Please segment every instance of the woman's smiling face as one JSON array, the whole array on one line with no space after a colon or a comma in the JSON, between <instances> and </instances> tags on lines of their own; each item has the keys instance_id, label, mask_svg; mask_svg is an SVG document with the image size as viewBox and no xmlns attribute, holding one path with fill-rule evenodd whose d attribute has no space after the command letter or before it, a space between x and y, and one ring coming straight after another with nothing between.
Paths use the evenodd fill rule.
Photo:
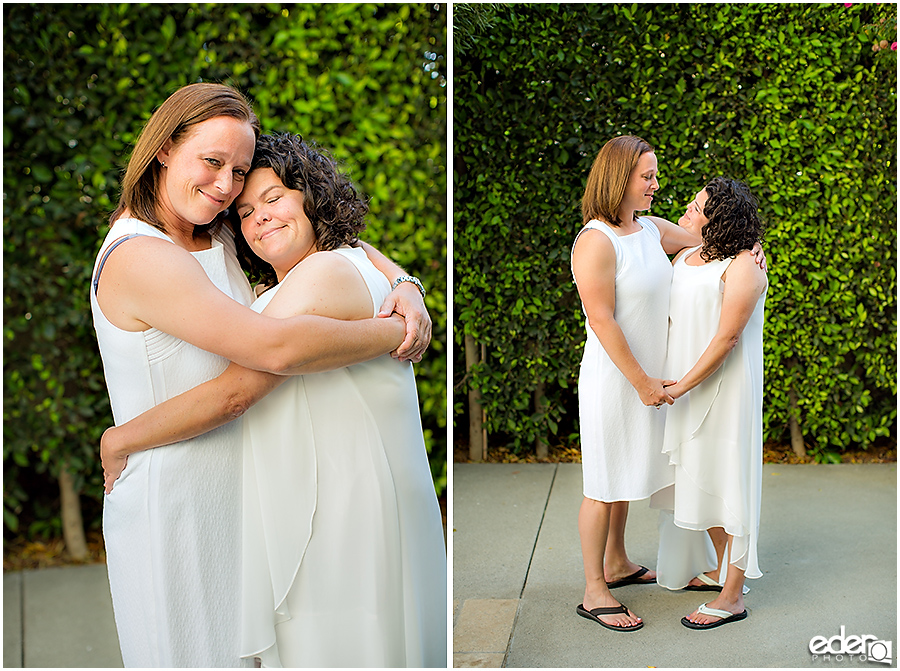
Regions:
<instances>
[{"instance_id":1,"label":"woman's smiling face","mask_svg":"<svg viewBox=\"0 0 900 671\"><path fill-rule=\"evenodd\" d=\"M705 205L708 199L708 193L704 189L697 193L693 201L688 206L684 215L677 221L678 225L702 238L702 230L709 222L708 218L703 213Z\"/></svg>"},{"instance_id":2,"label":"woman's smiling face","mask_svg":"<svg viewBox=\"0 0 900 671\"><path fill-rule=\"evenodd\" d=\"M249 123L230 117L221 116L197 124L181 142L174 144L169 140L157 154L157 160L166 165L161 174L159 195L162 219L171 225L188 227L207 224L228 207L243 188L245 175L249 171L255 144L255 133Z\"/></svg>"},{"instance_id":3,"label":"woman's smiling face","mask_svg":"<svg viewBox=\"0 0 900 671\"><path fill-rule=\"evenodd\" d=\"M270 168L259 168L252 171L247 178L243 191L236 201L236 210L241 222L241 231L252 252L273 266L279 281L300 261L316 251L316 238L313 226L305 213L303 192L285 187L276 173Z\"/></svg>"},{"instance_id":4,"label":"woman's smiling face","mask_svg":"<svg viewBox=\"0 0 900 671\"><path fill-rule=\"evenodd\" d=\"M628 180L620 210L644 211L649 209L652 203L653 195L659 188L657 177L658 170L657 159L654 152L645 152L640 157Z\"/></svg>"}]
</instances>

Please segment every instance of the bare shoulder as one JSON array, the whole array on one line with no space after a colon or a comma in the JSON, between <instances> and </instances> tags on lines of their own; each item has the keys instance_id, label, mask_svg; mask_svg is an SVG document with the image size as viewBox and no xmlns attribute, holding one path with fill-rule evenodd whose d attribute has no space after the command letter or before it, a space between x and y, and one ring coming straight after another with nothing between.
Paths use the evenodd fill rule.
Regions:
<instances>
[{"instance_id":1,"label":"bare shoulder","mask_svg":"<svg viewBox=\"0 0 900 671\"><path fill-rule=\"evenodd\" d=\"M603 232L595 229L587 229L582 231L575 243L572 256L572 271L580 290L584 284L602 283L607 284L615 281L616 261L616 252L612 242Z\"/></svg>"},{"instance_id":2,"label":"bare shoulder","mask_svg":"<svg viewBox=\"0 0 900 671\"><path fill-rule=\"evenodd\" d=\"M147 235L142 235L123 241L108 255L103 272L105 278L117 276L130 278L141 283L148 276L162 280L181 277L186 273L203 272L200 264L189 252L167 240Z\"/></svg>"},{"instance_id":3,"label":"bare shoulder","mask_svg":"<svg viewBox=\"0 0 900 671\"><path fill-rule=\"evenodd\" d=\"M340 253L325 251L312 254L298 264L280 286L278 292L263 312L268 315L282 317L304 314L312 314L339 319L350 320L370 318L374 312L373 303L365 282L353 263Z\"/></svg>"},{"instance_id":4,"label":"bare shoulder","mask_svg":"<svg viewBox=\"0 0 900 671\"><path fill-rule=\"evenodd\" d=\"M759 267L753 254L748 250L744 250L737 255L731 263L723 276L727 284L729 277L735 282L743 284L745 283L761 292L767 287L767 279L766 272Z\"/></svg>"},{"instance_id":5,"label":"bare shoulder","mask_svg":"<svg viewBox=\"0 0 900 671\"><path fill-rule=\"evenodd\" d=\"M589 256L609 254L615 255L615 250L612 242L607 235L599 230L592 228L584 228L578 235L574 244L573 253L577 256Z\"/></svg>"}]
</instances>

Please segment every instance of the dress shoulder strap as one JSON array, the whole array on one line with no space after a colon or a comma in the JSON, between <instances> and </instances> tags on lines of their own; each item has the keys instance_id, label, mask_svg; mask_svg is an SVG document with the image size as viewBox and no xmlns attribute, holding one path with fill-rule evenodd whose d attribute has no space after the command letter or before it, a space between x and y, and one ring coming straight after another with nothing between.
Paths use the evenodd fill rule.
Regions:
<instances>
[{"instance_id":1,"label":"dress shoulder strap","mask_svg":"<svg viewBox=\"0 0 900 671\"><path fill-rule=\"evenodd\" d=\"M143 237L143 234L134 233L125 236L118 239L109 245L105 252L98 263L96 272L92 282L94 294L96 295L98 287L100 275L107 259L113 250L122 243L130 239L137 237Z\"/></svg>"},{"instance_id":2,"label":"dress shoulder strap","mask_svg":"<svg viewBox=\"0 0 900 671\"><path fill-rule=\"evenodd\" d=\"M661 243L661 233L658 227L653 221L646 217L640 217L636 220L642 225L643 228L648 230L652 232Z\"/></svg>"}]
</instances>

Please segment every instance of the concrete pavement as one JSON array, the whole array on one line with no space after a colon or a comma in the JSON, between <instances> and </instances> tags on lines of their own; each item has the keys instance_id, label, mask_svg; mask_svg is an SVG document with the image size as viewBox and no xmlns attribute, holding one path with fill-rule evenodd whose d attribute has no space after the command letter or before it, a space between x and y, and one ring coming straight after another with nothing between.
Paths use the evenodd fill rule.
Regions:
<instances>
[{"instance_id":1,"label":"concrete pavement","mask_svg":"<svg viewBox=\"0 0 900 671\"><path fill-rule=\"evenodd\" d=\"M808 667L813 668L876 667L880 664L848 655L814 658L808 647L813 636L833 637L870 634L891 643L891 665L896 667L897 601L897 464L765 465L758 559L765 576L747 582L752 591L744 598L750 615L746 620L708 631L690 631L679 620L709 598L709 594L667 590L658 586L628 586L615 590L616 597L644 619L645 626L637 632L621 633L607 630L574 614L584 589L577 519L581 497L581 464L455 464L453 486L453 662L455 667ZM631 505L626 540L632 560L654 568L658 543L657 514L644 500Z\"/></svg>"},{"instance_id":2,"label":"concrete pavement","mask_svg":"<svg viewBox=\"0 0 900 671\"><path fill-rule=\"evenodd\" d=\"M491 667L741 667L878 668L879 664L848 656L814 659L807 648L813 636L833 637L870 634L892 643L892 666L896 666L897 602L897 464L765 466L759 560L765 577L748 582L752 590L745 599L751 616L745 621L704 632L685 630L679 619L705 600L702 592L670 592L658 586L628 586L615 591L616 596L644 618L645 628L633 633L610 632L574 614L574 608L581 600L584 587L576 517L581 498L581 467L577 464L458 464L454 466L452 518L453 614L453 665ZM104 564L4 573L3 667L122 667ZM654 568L657 545L656 514L644 501L631 505L627 540L631 559Z\"/></svg>"},{"instance_id":3,"label":"concrete pavement","mask_svg":"<svg viewBox=\"0 0 900 671\"><path fill-rule=\"evenodd\" d=\"M5 668L15 667L122 668L122 663L115 626L105 564L32 570L3 574L3 664Z\"/></svg>"}]
</instances>

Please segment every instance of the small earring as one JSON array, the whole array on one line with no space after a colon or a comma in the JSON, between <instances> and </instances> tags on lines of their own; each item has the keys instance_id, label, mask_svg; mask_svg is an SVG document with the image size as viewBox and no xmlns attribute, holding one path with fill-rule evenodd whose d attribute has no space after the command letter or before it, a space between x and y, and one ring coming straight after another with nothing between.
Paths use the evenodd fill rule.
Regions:
<instances>
[{"instance_id":1,"label":"small earring","mask_svg":"<svg viewBox=\"0 0 900 671\"><path fill-rule=\"evenodd\" d=\"M161 165L163 168L167 168L167 167L166 163L161 161Z\"/></svg>"}]
</instances>

